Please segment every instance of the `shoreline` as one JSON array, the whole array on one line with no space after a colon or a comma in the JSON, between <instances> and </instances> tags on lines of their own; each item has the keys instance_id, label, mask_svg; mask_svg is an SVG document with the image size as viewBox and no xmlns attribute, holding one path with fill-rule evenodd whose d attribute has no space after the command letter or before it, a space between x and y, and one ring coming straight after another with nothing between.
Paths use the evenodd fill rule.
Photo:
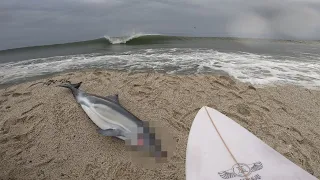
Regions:
<instances>
[{"instance_id":1,"label":"shoreline","mask_svg":"<svg viewBox=\"0 0 320 180\"><path fill-rule=\"evenodd\" d=\"M234 120L291 161L320 179L320 121L320 111L320 91L308 89L292 85L266 87L259 87L238 81L230 77L204 74L198 75L176 75L157 73L134 73L88 69L77 72L66 72L0 89L0 147L0 156L3 160L0 164L0 177L8 178L51 179L86 179L90 178L101 179L185 179L185 154L188 135L192 122L198 110L205 105L216 109ZM91 93L103 96L114 94L119 94L120 103L139 118L145 120L158 122L172 134L176 144L176 149L168 163L155 170L140 167L128 159L128 155L121 142L111 138L102 137L96 132L96 128L75 101L69 91L55 86L68 81L73 83L84 82L80 88Z\"/></svg>"},{"instance_id":2,"label":"shoreline","mask_svg":"<svg viewBox=\"0 0 320 180\"><path fill-rule=\"evenodd\" d=\"M252 86L256 88L266 88L283 87L287 87L300 88L309 90L314 91L320 91L320 86L318 87L308 87L301 85L286 83L280 83L258 84L254 84L247 82L243 82L237 79L225 72L218 72L220 71L207 73L193 74L174 74L154 71L152 70L140 72L129 72L125 70L117 70L101 68L87 68L85 69L76 69L66 70L62 72L56 72L48 74L33 76L35 77L30 77L25 80L20 80L9 83L0 84L0 90L14 86L16 86L27 83L53 78L57 77L61 75L66 75L76 73L87 72L102 71L116 73L140 74L155 74L171 76L185 77L192 76L207 76L222 77L226 77L243 84Z\"/></svg>"}]
</instances>

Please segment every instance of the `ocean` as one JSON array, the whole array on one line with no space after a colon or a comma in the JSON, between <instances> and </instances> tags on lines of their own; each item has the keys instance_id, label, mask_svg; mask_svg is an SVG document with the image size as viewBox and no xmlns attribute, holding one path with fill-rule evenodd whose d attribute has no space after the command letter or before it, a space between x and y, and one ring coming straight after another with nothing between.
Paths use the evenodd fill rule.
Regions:
<instances>
[{"instance_id":1,"label":"ocean","mask_svg":"<svg viewBox=\"0 0 320 180\"><path fill-rule=\"evenodd\" d=\"M231 76L243 82L247 82L256 85L265 85L288 84L301 86L312 89L318 89L320 86L320 41L298 41L230 38L206 37L192 37L157 35L158 34L135 34L135 35L123 37L111 37L107 36L92 40L59 44L29 47L25 47L0 51L0 85L5 85L19 83L47 75L51 75L62 72L93 68L98 69L116 70L134 72L158 72L172 74L218 74Z\"/></svg>"}]
</instances>

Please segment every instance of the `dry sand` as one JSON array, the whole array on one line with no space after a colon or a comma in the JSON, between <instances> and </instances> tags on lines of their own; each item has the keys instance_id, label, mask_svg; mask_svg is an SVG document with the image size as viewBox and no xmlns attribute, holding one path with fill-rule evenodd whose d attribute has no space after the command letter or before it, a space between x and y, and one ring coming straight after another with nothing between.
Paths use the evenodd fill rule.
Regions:
<instances>
[{"instance_id":1,"label":"dry sand","mask_svg":"<svg viewBox=\"0 0 320 180\"><path fill-rule=\"evenodd\" d=\"M150 179L154 180L163 179L185 179L185 154L188 134L193 120L198 110L205 105L215 108L233 119L289 159L320 179L320 92L292 86L257 88L234 80L228 77L203 75L181 76L150 73L134 74L106 71L91 71L73 72L49 78L25 83L0 90L0 179L139 179L143 180ZM171 132L177 144L174 154L170 161L157 169L142 168L138 166L128 158L128 152L124 150L124 143L119 140L99 135L96 131L96 127L76 102L69 91L55 86L66 81L76 82L83 81L81 88L86 91L100 95L119 94L121 104L141 119L156 121Z\"/></svg>"}]
</instances>

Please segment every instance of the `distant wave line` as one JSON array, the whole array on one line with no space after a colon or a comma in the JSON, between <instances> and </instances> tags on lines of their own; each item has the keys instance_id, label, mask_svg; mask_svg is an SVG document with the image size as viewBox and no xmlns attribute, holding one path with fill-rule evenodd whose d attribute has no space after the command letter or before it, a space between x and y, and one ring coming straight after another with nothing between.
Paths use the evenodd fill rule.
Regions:
<instances>
[{"instance_id":1,"label":"distant wave line","mask_svg":"<svg viewBox=\"0 0 320 180\"><path fill-rule=\"evenodd\" d=\"M203 37L181 36L174 36L158 34L144 34L136 34L129 36L112 37L107 35L97 39L82 41L66 43L47 45L33 46L17 48L4 50L0 50L0 53L10 53L16 51L26 50L33 49L59 48L70 47L75 47L95 45L107 46L110 45L133 45L156 44L161 44L170 43L170 41L186 41L209 40L218 40L241 41L274 41L290 43L320 43L320 41L303 41L283 40L263 39L247 38L225 37Z\"/></svg>"}]
</instances>

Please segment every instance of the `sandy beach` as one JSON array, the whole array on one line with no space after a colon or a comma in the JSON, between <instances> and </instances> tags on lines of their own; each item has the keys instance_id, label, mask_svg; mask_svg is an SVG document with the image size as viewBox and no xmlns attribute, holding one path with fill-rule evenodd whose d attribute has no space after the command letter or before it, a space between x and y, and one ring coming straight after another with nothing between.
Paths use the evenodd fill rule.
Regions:
<instances>
[{"instance_id":1,"label":"sandy beach","mask_svg":"<svg viewBox=\"0 0 320 180\"><path fill-rule=\"evenodd\" d=\"M226 76L198 75L173 75L153 73L132 73L96 70L70 72L47 78L8 87L0 90L0 179L105 179L109 180L118 179L164 180L171 179L185 179L185 157L188 134L193 120L198 110L205 105L216 109L230 117L293 162L319 179L320 177L320 91L294 86L256 87L249 84L242 83ZM154 121L158 123L171 133L176 143L176 147L169 162L156 169L143 168L131 161L122 141L112 138L100 136L97 132L97 128L75 101L69 90L56 86L62 83L69 82L76 83L80 81L84 82L80 88L91 93L103 96L114 94L119 94L120 103L139 118L148 121Z\"/></svg>"}]
</instances>

